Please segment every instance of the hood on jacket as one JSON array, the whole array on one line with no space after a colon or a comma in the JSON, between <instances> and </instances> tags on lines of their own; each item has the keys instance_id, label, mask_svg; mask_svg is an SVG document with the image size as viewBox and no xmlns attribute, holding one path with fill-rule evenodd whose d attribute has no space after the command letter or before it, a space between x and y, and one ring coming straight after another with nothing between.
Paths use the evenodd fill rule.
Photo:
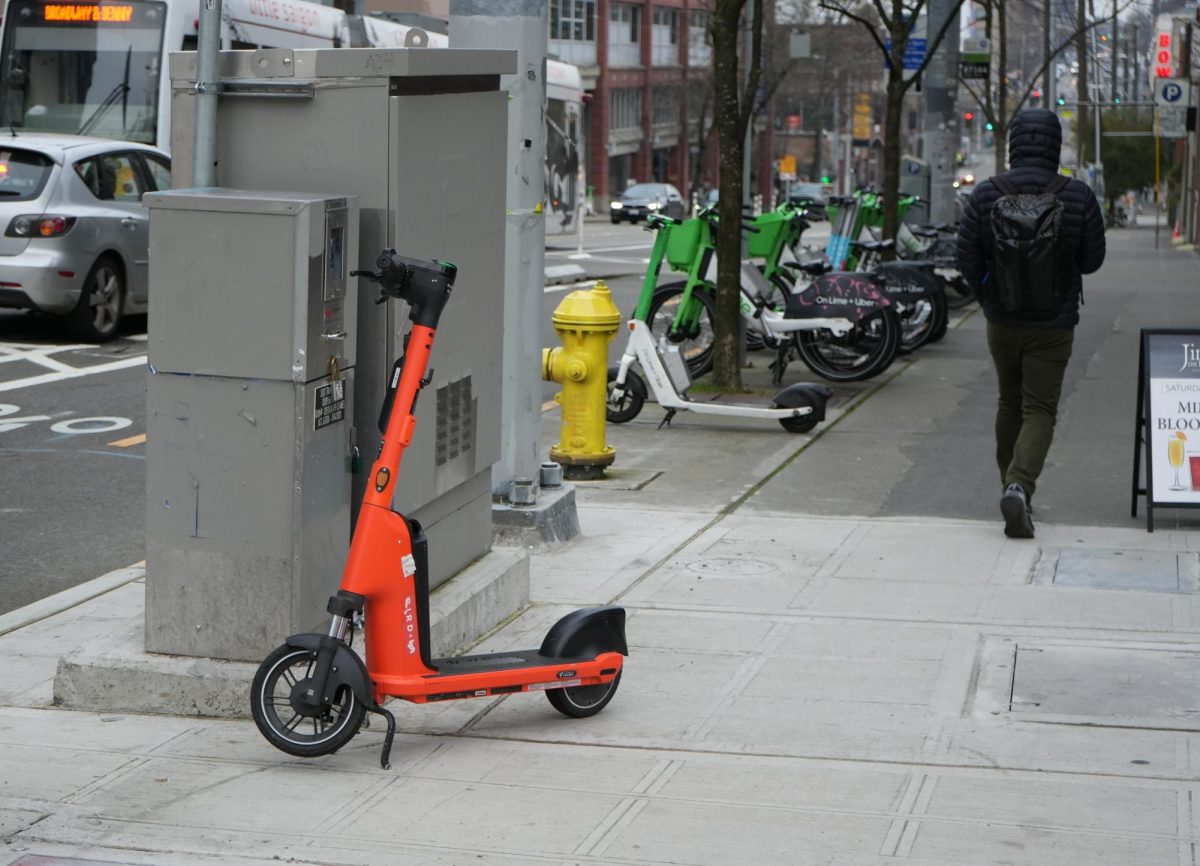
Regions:
<instances>
[{"instance_id":1,"label":"hood on jacket","mask_svg":"<svg viewBox=\"0 0 1200 866\"><path fill-rule=\"evenodd\" d=\"M1009 168L1038 167L1054 172L1058 172L1062 140L1062 132L1059 120L1055 113L1047 109L1033 108L1019 111L1012 122L1009 133Z\"/></svg>"}]
</instances>

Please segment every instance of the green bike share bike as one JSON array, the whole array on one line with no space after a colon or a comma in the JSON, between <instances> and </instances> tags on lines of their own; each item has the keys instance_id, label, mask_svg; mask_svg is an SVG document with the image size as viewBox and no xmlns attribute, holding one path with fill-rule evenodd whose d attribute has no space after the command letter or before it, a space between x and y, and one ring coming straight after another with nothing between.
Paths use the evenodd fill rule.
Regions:
<instances>
[{"instance_id":1,"label":"green bike share bike","mask_svg":"<svg viewBox=\"0 0 1200 866\"><path fill-rule=\"evenodd\" d=\"M698 297L714 249L716 221L706 209L699 218L683 220L652 214L646 229L657 232L650 261L635 312L628 322L629 339L619 364L608 370L607 420L616 424L631 421L639 414L650 391L667 413L660 426L667 424L680 409L707 415L777 420L785 430L795 433L809 432L824 419L826 403L832 393L827 386L814 383L795 383L773 395L771 407L692 400L686 395L692 380L689 362L682 350L682 341L673 341L652 334L648 315L655 296L657 277L665 260L674 268L687 270L684 305L689 297ZM743 304L756 304L743 290ZM760 297L757 306L760 311L768 309ZM769 311L773 317L782 319L782 314ZM642 374L633 369L636 363Z\"/></svg>"},{"instance_id":2,"label":"green bike share bike","mask_svg":"<svg viewBox=\"0 0 1200 866\"><path fill-rule=\"evenodd\" d=\"M784 205L747 222L749 259L742 262L740 311L746 326L748 347L776 350L775 383L780 383L790 357L797 354L815 374L831 381L857 381L883 373L896 357L904 331L880 274L832 272L824 258L799 262L797 253L802 235L809 225L801 209ZM643 289L643 299L649 291L649 303L639 306L638 314L648 325L652 336L679 347L694 377L711 370L713 350L712 326L715 290L715 240L718 223L714 211L706 210L684 223L652 225L665 249L665 260L673 270L687 272L687 280L654 286L663 260L653 254Z\"/></svg>"}]
</instances>

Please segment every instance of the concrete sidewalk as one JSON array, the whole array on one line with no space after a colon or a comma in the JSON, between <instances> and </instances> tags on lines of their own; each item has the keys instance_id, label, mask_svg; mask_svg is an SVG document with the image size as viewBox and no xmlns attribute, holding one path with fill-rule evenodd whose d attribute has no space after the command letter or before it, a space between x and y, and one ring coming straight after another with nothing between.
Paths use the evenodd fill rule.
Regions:
<instances>
[{"instance_id":1,"label":"concrete sidewalk","mask_svg":"<svg viewBox=\"0 0 1200 866\"><path fill-rule=\"evenodd\" d=\"M1200 835L1200 520L1182 519L1169 530L1039 523L1036 541L1005 540L998 520L815 514L802 489L782 496L780 485L846 423L865 424L893 385L888 380L840 389L834 417L812 437L787 436L771 425L678 419L658 432L659 409L609 433L619 457L612 479L578 486L581 538L531 553L531 607L481 644L481 650L536 646L553 620L572 607L614 601L628 608L630 653L619 693L604 712L589 720L565 720L534 694L395 709L400 727L389 772L380 770L378 724L337 755L305 762L272 750L249 721L66 711L54 707L52 683L60 658L78 649L139 640L144 589L136 566L66 600L0 618L0 865L84 860L124 864L557 864L786 864L790 866L1060 866L1193 866ZM888 374L921 383L955 360L917 354ZM546 415L542 443L557 439L557 415Z\"/></svg>"}]
</instances>

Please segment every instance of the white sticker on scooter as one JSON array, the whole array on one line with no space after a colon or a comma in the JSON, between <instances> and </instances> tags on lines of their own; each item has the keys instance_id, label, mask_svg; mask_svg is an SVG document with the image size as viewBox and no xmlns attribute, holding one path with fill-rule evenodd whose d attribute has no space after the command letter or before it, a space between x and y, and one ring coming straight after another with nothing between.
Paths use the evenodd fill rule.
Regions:
<instances>
[{"instance_id":1,"label":"white sticker on scooter","mask_svg":"<svg viewBox=\"0 0 1200 866\"><path fill-rule=\"evenodd\" d=\"M570 680L542 683L533 683L528 686L528 691L549 690L563 688L581 686L581 679Z\"/></svg>"},{"instance_id":2,"label":"white sticker on scooter","mask_svg":"<svg viewBox=\"0 0 1200 866\"><path fill-rule=\"evenodd\" d=\"M402 566L403 572L406 577L411 576L416 572L416 567L415 560L412 554L408 554L402 557Z\"/></svg>"}]
</instances>

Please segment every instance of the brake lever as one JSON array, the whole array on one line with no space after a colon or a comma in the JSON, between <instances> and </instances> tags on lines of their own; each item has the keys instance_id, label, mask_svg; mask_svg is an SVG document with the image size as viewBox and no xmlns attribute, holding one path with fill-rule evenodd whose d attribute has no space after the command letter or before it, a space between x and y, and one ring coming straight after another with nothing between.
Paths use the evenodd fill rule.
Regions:
<instances>
[{"instance_id":1,"label":"brake lever","mask_svg":"<svg viewBox=\"0 0 1200 866\"><path fill-rule=\"evenodd\" d=\"M369 281L377 283L382 281L383 276L381 272L375 272L367 270L350 270L350 276L357 276L366 277Z\"/></svg>"}]
</instances>

